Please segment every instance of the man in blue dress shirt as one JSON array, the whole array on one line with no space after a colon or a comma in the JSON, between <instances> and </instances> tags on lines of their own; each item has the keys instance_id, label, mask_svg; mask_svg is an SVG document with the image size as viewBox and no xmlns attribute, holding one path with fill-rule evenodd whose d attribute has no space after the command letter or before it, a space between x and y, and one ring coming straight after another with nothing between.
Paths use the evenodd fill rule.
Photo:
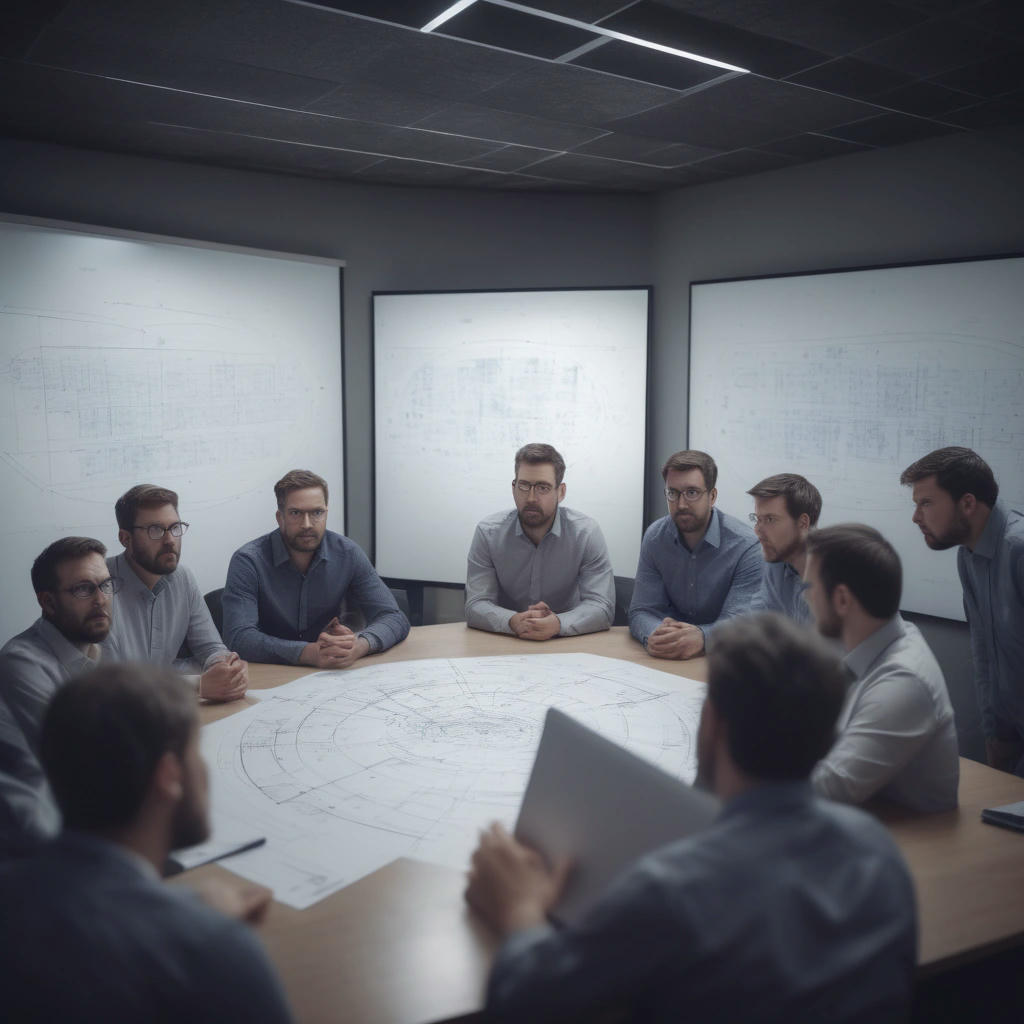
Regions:
<instances>
[{"instance_id":1,"label":"man in blue dress shirt","mask_svg":"<svg viewBox=\"0 0 1024 1024\"><path fill-rule=\"evenodd\" d=\"M758 541L749 526L715 508L717 467L710 454L689 449L672 455L662 469L669 514L649 526L643 538L629 615L630 632L655 658L686 659L701 655L716 623L748 611L760 585L762 562Z\"/></svg>"},{"instance_id":2,"label":"man in blue dress shirt","mask_svg":"<svg viewBox=\"0 0 1024 1024\"><path fill-rule=\"evenodd\" d=\"M752 604L752 610L776 611L800 623L811 623L811 613L804 596L806 584L802 578L806 561L807 534L817 524L822 505L821 496L817 488L802 476L788 473L766 477L747 492L754 498L754 512L749 516L761 545L765 563L760 588Z\"/></svg>"},{"instance_id":3,"label":"man in blue dress shirt","mask_svg":"<svg viewBox=\"0 0 1024 1024\"><path fill-rule=\"evenodd\" d=\"M199 725L193 691L179 675L153 666L131 664L104 666L63 686L48 707L41 734L41 758L63 817L63 833L28 856L0 866L0 983L5 1019L22 1022L73 1021L239 1021L288 1022L291 1018L284 996L257 938L245 922L258 922L270 902L270 891L248 883L206 883L201 890L202 900L184 886L163 885L159 875L170 849L202 842L209 832L206 768L199 750Z\"/></svg>"},{"instance_id":4,"label":"man in blue dress shirt","mask_svg":"<svg viewBox=\"0 0 1024 1024\"><path fill-rule=\"evenodd\" d=\"M901 476L902 485L913 484L914 521L919 527L929 548L940 551L958 545L957 562L963 593L964 607L970 630L975 678L989 765L1024 777L1024 515L998 499L999 489L990 466L968 447L949 447L933 451L908 467Z\"/></svg>"},{"instance_id":5,"label":"man in blue dress shirt","mask_svg":"<svg viewBox=\"0 0 1024 1024\"><path fill-rule=\"evenodd\" d=\"M323 478L306 470L291 470L275 486L278 529L246 544L231 557L222 601L225 641L241 658L256 662L308 665L325 670L350 667L363 656L388 649L405 638L410 627L393 596L358 545L342 535L327 530L328 488ZM341 621L355 610L366 623L356 631Z\"/></svg>"},{"instance_id":6,"label":"man in blue dress shirt","mask_svg":"<svg viewBox=\"0 0 1024 1024\"><path fill-rule=\"evenodd\" d=\"M802 1024L876 1024L907 1019L916 960L916 918L912 882L894 841L882 824L859 810L814 797L806 778L829 746L847 682L834 656L811 632L775 614L743 616L717 629L708 654L709 684L698 736L698 777L723 800L723 810L710 828L651 852L624 871L580 922L562 929L546 922L568 874L564 864L553 870L538 854L495 826L483 834L469 876L466 899L506 938L494 962L487 993L488 1015L516 1021L590 1019L588 1012L627 1009L631 1019L649 1021L798 1021Z\"/></svg>"}]
</instances>

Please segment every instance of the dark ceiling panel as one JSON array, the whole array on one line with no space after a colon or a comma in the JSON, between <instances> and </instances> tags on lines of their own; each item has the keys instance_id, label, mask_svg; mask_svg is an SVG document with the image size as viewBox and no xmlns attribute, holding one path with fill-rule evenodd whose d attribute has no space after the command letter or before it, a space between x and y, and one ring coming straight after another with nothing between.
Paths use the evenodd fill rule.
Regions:
<instances>
[{"instance_id":1,"label":"dark ceiling panel","mask_svg":"<svg viewBox=\"0 0 1024 1024\"><path fill-rule=\"evenodd\" d=\"M625 135L620 133L610 133L576 148L575 152L666 167L674 167L694 162L717 154L716 150L703 147L674 144L666 146L664 140L646 137Z\"/></svg>"},{"instance_id":2,"label":"dark ceiling panel","mask_svg":"<svg viewBox=\"0 0 1024 1024\"><path fill-rule=\"evenodd\" d=\"M987 98L992 98L1024 87L1024 47L991 59L974 63L934 77L931 81L958 90Z\"/></svg>"},{"instance_id":3,"label":"dark ceiling panel","mask_svg":"<svg viewBox=\"0 0 1024 1024\"><path fill-rule=\"evenodd\" d=\"M573 64L664 86L674 89L685 90L731 73L717 67L621 41L611 40L603 45L584 53L573 59Z\"/></svg>"},{"instance_id":4,"label":"dark ceiling panel","mask_svg":"<svg viewBox=\"0 0 1024 1024\"><path fill-rule=\"evenodd\" d=\"M530 173L537 173L554 178L581 181L597 185L608 185L627 181L631 186L652 189L676 180L675 172L670 169L652 168L573 153L556 155L530 168Z\"/></svg>"},{"instance_id":5,"label":"dark ceiling panel","mask_svg":"<svg viewBox=\"0 0 1024 1024\"><path fill-rule=\"evenodd\" d=\"M597 38L594 33L556 21L485 3L476 3L454 16L437 29L438 33L548 59L552 59L592 42Z\"/></svg>"},{"instance_id":6,"label":"dark ceiling panel","mask_svg":"<svg viewBox=\"0 0 1024 1024\"><path fill-rule=\"evenodd\" d=\"M1000 36L1011 36L1024 41L1024 4L1019 0L989 0L991 1L958 13L956 19L972 26L992 32Z\"/></svg>"},{"instance_id":7,"label":"dark ceiling panel","mask_svg":"<svg viewBox=\"0 0 1024 1024\"><path fill-rule=\"evenodd\" d=\"M601 21L622 8L629 0L531 0L523 5L528 6L590 24Z\"/></svg>"},{"instance_id":8,"label":"dark ceiling panel","mask_svg":"<svg viewBox=\"0 0 1024 1024\"><path fill-rule=\"evenodd\" d=\"M557 150L572 149L600 134L602 130L542 118L495 110L470 104L451 104L418 122L416 127L529 146Z\"/></svg>"},{"instance_id":9,"label":"dark ceiling panel","mask_svg":"<svg viewBox=\"0 0 1024 1024\"><path fill-rule=\"evenodd\" d=\"M978 61L992 58L1012 48L1013 43L952 20L934 20L864 48L856 54L860 58L901 70L918 77L929 77Z\"/></svg>"},{"instance_id":10,"label":"dark ceiling panel","mask_svg":"<svg viewBox=\"0 0 1024 1024\"><path fill-rule=\"evenodd\" d=\"M403 185L416 184L424 184L449 187L474 187L485 181L503 178L502 174L469 168L455 167L412 160L399 160L390 159L380 161L361 171L354 173L353 178Z\"/></svg>"},{"instance_id":11,"label":"dark ceiling panel","mask_svg":"<svg viewBox=\"0 0 1024 1024\"><path fill-rule=\"evenodd\" d=\"M679 97L676 91L597 73L565 64L554 64L537 61L530 69L481 94L477 101L501 109L576 123L599 126L619 118L666 103Z\"/></svg>"},{"instance_id":12,"label":"dark ceiling panel","mask_svg":"<svg viewBox=\"0 0 1024 1024\"><path fill-rule=\"evenodd\" d=\"M874 97L874 102L881 106L923 117L941 116L948 111L973 101L971 96L925 80L918 80L887 93Z\"/></svg>"},{"instance_id":13,"label":"dark ceiling panel","mask_svg":"<svg viewBox=\"0 0 1024 1024\"><path fill-rule=\"evenodd\" d=\"M851 57L841 57L789 77L787 81L843 96L866 99L913 81L908 73Z\"/></svg>"},{"instance_id":14,"label":"dark ceiling panel","mask_svg":"<svg viewBox=\"0 0 1024 1024\"><path fill-rule=\"evenodd\" d=\"M891 113L853 124L835 127L829 130L828 134L839 138L874 146L890 146L955 132L956 128L938 122L897 113Z\"/></svg>"},{"instance_id":15,"label":"dark ceiling panel","mask_svg":"<svg viewBox=\"0 0 1024 1024\"><path fill-rule=\"evenodd\" d=\"M445 105L445 101L420 94L405 92L395 92L359 82L352 82L337 87L312 102L303 105L303 109L313 112L389 125L411 125L421 120Z\"/></svg>"},{"instance_id":16,"label":"dark ceiling panel","mask_svg":"<svg viewBox=\"0 0 1024 1024\"><path fill-rule=\"evenodd\" d=\"M865 145L814 133L807 133L765 144L759 150L798 158L802 160L817 160L843 155L872 148Z\"/></svg>"},{"instance_id":17,"label":"dark ceiling panel","mask_svg":"<svg viewBox=\"0 0 1024 1024\"><path fill-rule=\"evenodd\" d=\"M525 146L511 145L503 146L481 156L466 160L461 163L474 167L505 172L517 171L553 155L552 151Z\"/></svg>"},{"instance_id":18,"label":"dark ceiling panel","mask_svg":"<svg viewBox=\"0 0 1024 1024\"><path fill-rule=\"evenodd\" d=\"M628 7L601 24L605 27L706 57L722 61L772 77L785 76L826 61L830 55L763 35L755 34L733 26L672 10L650 0L642 0L637 5Z\"/></svg>"},{"instance_id":19,"label":"dark ceiling panel","mask_svg":"<svg viewBox=\"0 0 1024 1024\"><path fill-rule=\"evenodd\" d=\"M138 44L128 47L110 40L74 34L58 29L46 29L29 52L29 61L45 66L220 96L226 96L274 105L302 107L335 88L334 82L289 74L194 54L183 55Z\"/></svg>"},{"instance_id":20,"label":"dark ceiling panel","mask_svg":"<svg viewBox=\"0 0 1024 1024\"><path fill-rule=\"evenodd\" d=\"M711 158L696 165L694 169L730 176L758 173L791 165L796 162L798 158L782 154L750 149L742 149Z\"/></svg>"},{"instance_id":21,"label":"dark ceiling panel","mask_svg":"<svg viewBox=\"0 0 1024 1024\"><path fill-rule=\"evenodd\" d=\"M417 28L421 28L450 6L453 0L311 0L318 6L342 12L349 12L396 24Z\"/></svg>"},{"instance_id":22,"label":"dark ceiling panel","mask_svg":"<svg viewBox=\"0 0 1024 1024\"><path fill-rule=\"evenodd\" d=\"M966 107L945 115L945 120L968 129L977 130L1014 125L1024 123L1024 91Z\"/></svg>"}]
</instances>

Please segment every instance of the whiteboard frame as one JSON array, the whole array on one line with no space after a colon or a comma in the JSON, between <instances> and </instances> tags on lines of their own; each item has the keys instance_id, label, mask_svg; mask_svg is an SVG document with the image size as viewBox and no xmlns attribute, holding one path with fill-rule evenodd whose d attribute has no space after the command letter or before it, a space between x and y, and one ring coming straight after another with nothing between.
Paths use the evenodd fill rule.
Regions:
<instances>
[{"instance_id":1,"label":"whiteboard frame","mask_svg":"<svg viewBox=\"0 0 1024 1024\"><path fill-rule=\"evenodd\" d=\"M694 351L693 326L694 289L700 286L819 277L867 272L910 269L961 264L975 264L987 262L1024 259L1024 252L1019 251L1010 252L945 258L941 259L909 261L801 271L697 280L690 282L688 310L687 382L687 445L692 445L692 434L695 385L693 369ZM905 571L901 609L915 615L926 615L933 618L951 621L965 621L962 613L954 617L930 611L922 611L904 606L907 591ZM896 473L901 472L904 467L894 467ZM823 494L824 502L827 508L828 496ZM908 519L911 511L908 495ZM936 557L943 553L935 552ZM1000 496L1004 493L1001 487Z\"/></svg>"},{"instance_id":2,"label":"whiteboard frame","mask_svg":"<svg viewBox=\"0 0 1024 1024\"><path fill-rule=\"evenodd\" d=\"M371 294L370 320L371 328L371 374L370 389L373 412L371 426L371 493L372 497L371 520L371 560L377 565L377 408L376 404L377 356L375 303L378 296L498 294L535 293L561 293L605 291L644 291L647 297L645 360L644 429L642 461L644 477L647 471L647 459L651 444L652 361L654 285L580 285L563 287L555 286L488 288L383 290L374 290ZM421 608L423 587L427 586L446 589L463 590L466 580L459 582L388 576L384 580L390 585L400 588L411 588L415 593L417 608ZM638 538L642 536L650 517L649 500L646 485L642 488L641 511L642 520L638 525Z\"/></svg>"}]
</instances>

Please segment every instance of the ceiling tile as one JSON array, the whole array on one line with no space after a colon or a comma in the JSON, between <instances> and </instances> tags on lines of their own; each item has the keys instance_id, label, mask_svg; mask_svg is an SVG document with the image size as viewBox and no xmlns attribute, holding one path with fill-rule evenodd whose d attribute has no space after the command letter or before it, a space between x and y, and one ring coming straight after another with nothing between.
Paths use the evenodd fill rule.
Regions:
<instances>
[{"instance_id":1,"label":"ceiling tile","mask_svg":"<svg viewBox=\"0 0 1024 1024\"><path fill-rule=\"evenodd\" d=\"M865 150L872 147L861 144L813 133L806 133L762 145L758 150L810 160L822 159Z\"/></svg>"},{"instance_id":2,"label":"ceiling tile","mask_svg":"<svg viewBox=\"0 0 1024 1024\"><path fill-rule=\"evenodd\" d=\"M881 94L873 98L873 102L877 105L924 117L935 117L970 102L972 98L961 92L924 80L918 80L886 93Z\"/></svg>"},{"instance_id":3,"label":"ceiling tile","mask_svg":"<svg viewBox=\"0 0 1024 1024\"><path fill-rule=\"evenodd\" d=\"M869 98L914 80L908 73L851 57L841 57L789 77L786 81L852 98Z\"/></svg>"},{"instance_id":4,"label":"ceiling tile","mask_svg":"<svg viewBox=\"0 0 1024 1024\"><path fill-rule=\"evenodd\" d=\"M934 77L930 81L958 90L987 98L995 97L1024 87L1024 47L993 58L967 65Z\"/></svg>"},{"instance_id":5,"label":"ceiling tile","mask_svg":"<svg viewBox=\"0 0 1024 1024\"><path fill-rule=\"evenodd\" d=\"M957 13L955 17L957 21L961 21L974 27L989 31L1001 36L1011 36L1024 41L1024 5L1018 0L989 0L991 1Z\"/></svg>"},{"instance_id":6,"label":"ceiling tile","mask_svg":"<svg viewBox=\"0 0 1024 1024\"><path fill-rule=\"evenodd\" d=\"M532 15L486 3L475 3L454 16L436 30L440 34L457 37L479 43L548 59L552 59L595 41L598 37L590 31Z\"/></svg>"},{"instance_id":7,"label":"ceiling tile","mask_svg":"<svg viewBox=\"0 0 1024 1024\"><path fill-rule=\"evenodd\" d=\"M468 166L506 172L511 171L516 171L554 155L553 151L526 146L510 145L497 148L488 153L461 162Z\"/></svg>"},{"instance_id":8,"label":"ceiling tile","mask_svg":"<svg viewBox=\"0 0 1024 1024\"><path fill-rule=\"evenodd\" d=\"M755 146L774 139L791 135L792 131L780 125L774 126L687 104L688 97L647 112L611 122L608 126L625 133L651 136L692 146L700 146L718 150L732 150L747 145Z\"/></svg>"},{"instance_id":9,"label":"ceiling tile","mask_svg":"<svg viewBox=\"0 0 1024 1024\"><path fill-rule=\"evenodd\" d=\"M662 139L613 133L609 133L575 148L574 152L651 164L664 167L674 167L694 162L717 154L716 150L703 147L680 144L666 145Z\"/></svg>"},{"instance_id":10,"label":"ceiling tile","mask_svg":"<svg viewBox=\"0 0 1024 1024\"><path fill-rule=\"evenodd\" d=\"M693 169L716 173L724 173L730 176L756 173L788 166L795 162L797 158L786 155L751 149L741 149L714 157L695 165Z\"/></svg>"},{"instance_id":11,"label":"ceiling tile","mask_svg":"<svg viewBox=\"0 0 1024 1024\"><path fill-rule=\"evenodd\" d=\"M435 112L445 105L445 101L418 93L397 92L358 82L352 82L334 88L312 102L303 105L303 109L313 112L359 119L369 122L394 125L411 125Z\"/></svg>"},{"instance_id":12,"label":"ceiling tile","mask_svg":"<svg viewBox=\"0 0 1024 1024\"><path fill-rule=\"evenodd\" d=\"M853 124L840 126L829 129L828 134L835 137L874 146L884 146L900 144L917 140L956 132L956 128L939 122L897 113L890 113Z\"/></svg>"},{"instance_id":13,"label":"ceiling tile","mask_svg":"<svg viewBox=\"0 0 1024 1024\"><path fill-rule=\"evenodd\" d=\"M678 90L685 90L731 73L717 67L621 41L611 40L605 44L581 54L571 62L577 66L586 67Z\"/></svg>"},{"instance_id":14,"label":"ceiling tile","mask_svg":"<svg viewBox=\"0 0 1024 1024\"><path fill-rule=\"evenodd\" d=\"M487 139L556 150L572 149L600 134L601 130L542 118L496 110L470 104L451 104L417 122L417 127L438 131L456 133L476 138Z\"/></svg>"},{"instance_id":15,"label":"ceiling tile","mask_svg":"<svg viewBox=\"0 0 1024 1024\"><path fill-rule=\"evenodd\" d=\"M1013 44L990 34L951 20L934 20L864 48L856 54L859 58L904 71L917 77L930 77L978 61L991 58L1011 49Z\"/></svg>"},{"instance_id":16,"label":"ceiling tile","mask_svg":"<svg viewBox=\"0 0 1024 1024\"><path fill-rule=\"evenodd\" d=\"M982 130L990 128L1024 124L1024 92L1018 92L1006 96L986 101L954 111L943 116L944 120L971 130Z\"/></svg>"}]
</instances>

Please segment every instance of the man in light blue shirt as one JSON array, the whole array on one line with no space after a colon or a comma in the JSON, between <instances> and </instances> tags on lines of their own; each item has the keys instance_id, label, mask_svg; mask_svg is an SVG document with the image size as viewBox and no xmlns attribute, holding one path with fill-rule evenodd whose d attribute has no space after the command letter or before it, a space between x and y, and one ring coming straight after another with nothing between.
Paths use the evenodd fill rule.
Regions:
<instances>
[{"instance_id":1,"label":"man in light blue shirt","mask_svg":"<svg viewBox=\"0 0 1024 1024\"><path fill-rule=\"evenodd\" d=\"M708 655L708 688L698 736L698 778L724 801L719 818L705 830L654 851L625 870L581 921L560 929L547 922L568 875L565 864L554 866L496 826L483 833L469 873L466 900L506 938L494 961L487 992L488 1019L563 1021L625 1011L630 1021L742 1021L752 1024L793 1020L806 1024L877 1024L908 1019L916 960L916 918L913 887L907 868L888 830L866 813L814 797L806 776L831 743L846 681L833 653L811 633L776 614L738 617L716 630Z\"/></svg>"},{"instance_id":2,"label":"man in light blue shirt","mask_svg":"<svg viewBox=\"0 0 1024 1024\"><path fill-rule=\"evenodd\" d=\"M688 449L672 455L662 469L669 514L653 523L644 534L629 615L630 632L654 658L685 659L703 654L710 633L718 622L748 611L759 588L763 563L757 539L749 526L715 508L717 467L710 454Z\"/></svg>"},{"instance_id":3,"label":"man in light blue shirt","mask_svg":"<svg viewBox=\"0 0 1024 1024\"><path fill-rule=\"evenodd\" d=\"M1024 515L998 500L999 488L990 466L968 447L949 447L933 451L908 467L901 476L901 484L913 484L914 521L920 528L927 546L937 551L958 545L957 562L963 593L964 608L970 630L976 688L990 766L1024 776Z\"/></svg>"},{"instance_id":4,"label":"man in light blue shirt","mask_svg":"<svg viewBox=\"0 0 1024 1024\"><path fill-rule=\"evenodd\" d=\"M489 516L477 526L468 556L465 607L466 622L471 627L514 635L524 639L542 641L555 636L576 635L610 628L614 616L615 594L614 576L606 544L598 524L587 515L563 506L565 461L551 444L526 444L516 453L513 485L514 509Z\"/></svg>"},{"instance_id":5,"label":"man in light blue shirt","mask_svg":"<svg viewBox=\"0 0 1024 1024\"><path fill-rule=\"evenodd\" d=\"M121 580L116 615L109 639L121 660L146 662L168 666L176 663L183 645L188 651L183 666L199 698L228 702L243 697L248 687L247 664L224 646L195 577L180 561L182 538L190 525L180 520L177 494L172 490L147 484L133 486L115 504L119 540L125 551L107 560L111 575Z\"/></svg>"},{"instance_id":6,"label":"man in light blue shirt","mask_svg":"<svg viewBox=\"0 0 1024 1024\"><path fill-rule=\"evenodd\" d=\"M750 609L776 611L802 624L811 622L811 612L804 598L806 585L802 577L806 559L806 543L808 532L817 524L822 505L821 496L817 488L802 476L795 474L778 474L764 479L747 492L754 498L754 511L749 517L761 545L765 563L759 591Z\"/></svg>"},{"instance_id":7,"label":"man in light blue shirt","mask_svg":"<svg viewBox=\"0 0 1024 1024\"><path fill-rule=\"evenodd\" d=\"M307 470L291 470L275 486L278 529L244 545L230 559L223 601L225 641L249 661L306 665L324 669L348 668L365 655L387 649L404 639L411 627L396 601L357 543L327 529L328 493L326 480ZM356 613L366 620L356 631L340 620Z\"/></svg>"}]
</instances>

